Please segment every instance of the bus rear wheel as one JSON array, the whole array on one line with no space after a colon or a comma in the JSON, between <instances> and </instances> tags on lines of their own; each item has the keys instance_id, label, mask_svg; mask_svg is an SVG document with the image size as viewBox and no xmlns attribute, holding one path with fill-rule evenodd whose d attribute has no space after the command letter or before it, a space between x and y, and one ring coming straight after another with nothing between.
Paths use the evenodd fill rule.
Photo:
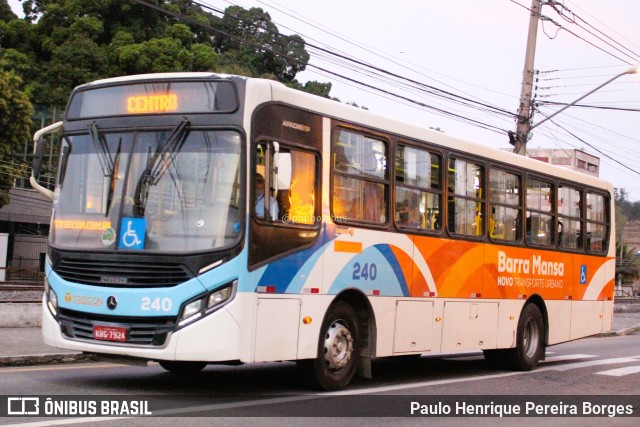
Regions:
<instances>
[{"instance_id":1,"label":"bus rear wheel","mask_svg":"<svg viewBox=\"0 0 640 427\"><path fill-rule=\"evenodd\" d=\"M356 313L350 305L344 302L337 302L329 309L321 328L318 346L318 356L314 359L298 361L298 365L304 375L314 388L319 388L327 391L338 390L346 388L356 373L359 356L359 333Z\"/></svg>"},{"instance_id":2,"label":"bus rear wheel","mask_svg":"<svg viewBox=\"0 0 640 427\"><path fill-rule=\"evenodd\" d=\"M207 363L203 362L181 361L159 361L160 366L171 373L185 375L191 374L195 374L201 371L206 367Z\"/></svg>"},{"instance_id":3,"label":"bus rear wheel","mask_svg":"<svg viewBox=\"0 0 640 427\"><path fill-rule=\"evenodd\" d=\"M506 359L507 366L512 370L523 371L529 371L535 368L542 358L544 350L544 322L539 308L534 304L527 304L522 311L517 328L516 347L512 349L507 350Z\"/></svg>"}]
</instances>

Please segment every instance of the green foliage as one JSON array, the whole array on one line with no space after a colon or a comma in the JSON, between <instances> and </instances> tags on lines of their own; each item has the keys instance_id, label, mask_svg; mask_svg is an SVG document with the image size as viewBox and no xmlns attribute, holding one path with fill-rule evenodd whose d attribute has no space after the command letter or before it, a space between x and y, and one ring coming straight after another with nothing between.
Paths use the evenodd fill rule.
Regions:
<instances>
[{"instance_id":1,"label":"green foliage","mask_svg":"<svg viewBox=\"0 0 640 427\"><path fill-rule=\"evenodd\" d=\"M622 279L622 283L629 283L634 281L638 276L640 272L640 257L636 256L636 250L632 247L629 246L618 241L616 244L616 278L621 277Z\"/></svg>"},{"instance_id":2,"label":"green foliage","mask_svg":"<svg viewBox=\"0 0 640 427\"><path fill-rule=\"evenodd\" d=\"M142 43L124 46L117 49L117 54L119 65L125 74L130 74L162 72L181 71L191 68L193 56L189 50L183 47L179 41L171 38L162 38L160 39L153 39Z\"/></svg>"},{"instance_id":3,"label":"green foliage","mask_svg":"<svg viewBox=\"0 0 640 427\"><path fill-rule=\"evenodd\" d=\"M331 83L323 83L315 81L308 81L303 85L296 80L287 83L288 86L295 89L300 90L319 96L326 98L330 98L330 95L329 95L332 85Z\"/></svg>"},{"instance_id":4,"label":"green foliage","mask_svg":"<svg viewBox=\"0 0 640 427\"><path fill-rule=\"evenodd\" d=\"M632 202L628 200L628 196L624 188L620 189L614 189L614 194L616 206L616 210L620 212L630 220L640 220L640 201Z\"/></svg>"},{"instance_id":5,"label":"green foliage","mask_svg":"<svg viewBox=\"0 0 640 427\"><path fill-rule=\"evenodd\" d=\"M24 0L25 19L19 19L13 14L4 0L0 0L0 63L3 69L13 69L24 79L26 92L34 104L43 104L64 108L71 90L77 85L101 78L141 73L195 71L232 72L247 76L271 78L320 96L329 97L330 84L311 82L301 85L295 79L296 75L305 68L309 59L304 40L298 35L290 36L282 35L267 13L259 8L244 9L238 6L227 7L222 18L214 16L188 0L158 0L155 4L185 17L179 19L142 5L133 0Z\"/></svg>"},{"instance_id":6,"label":"green foliage","mask_svg":"<svg viewBox=\"0 0 640 427\"><path fill-rule=\"evenodd\" d=\"M14 147L29 138L30 133L31 117L33 113L33 108L26 95L22 90L22 80L14 71L0 71L0 207L8 202L8 189L13 185L13 178L24 173L24 167L12 166L15 162L13 160Z\"/></svg>"},{"instance_id":7,"label":"green foliage","mask_svg":"<svg viewBox=\"0 0 640 427\"><path fill-rule=\"evenodd\" d=\"M17 17L13 12L7 1L8 0L0 0L0 20L5 21L9 21L13 19L18 18Z\"/></svg>"},{"instance_id":8,"label":"green foliage","mask_svg":"<svg viewBox=\"0 0 640 427\"><path fill-rule=\"evenodd\" d=\"M225 9L225 14L218 26L225 36L216 38L215 46L219 52L225 55L228 62L236 63L256 76L267 74L273 74L279 81L288 83L293 81L297 73L304 70L309 59L309 55L305 48L304 40L300 36L296 35L290 37L280 34L276 26L271 20L270 16L260 8L252 8L248 10L238 6L232 6Z\"/></svg>"},{"instance_id":9,"label":"green foliage","mask_svg":"<svg viewBox=\"0 0 640 427\"><path fill-rule=\"evenodd\" d=\"M615 214L616 228L616 277L622 277L622 283L632 282L640 273L640 257L636 256L636 250L624 243L624 239L623 232L629 221L640 219L640 202L630 202L625 189L620 189L616 188L614 191L614 196L616 208Z\"/></svg>"}]
</instances>

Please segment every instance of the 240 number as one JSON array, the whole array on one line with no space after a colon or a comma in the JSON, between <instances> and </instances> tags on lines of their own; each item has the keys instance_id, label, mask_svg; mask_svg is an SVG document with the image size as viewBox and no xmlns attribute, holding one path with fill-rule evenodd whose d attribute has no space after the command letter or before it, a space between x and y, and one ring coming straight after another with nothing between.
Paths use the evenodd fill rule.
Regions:
<instances>
[{"instance_id":1,"label":"240 number","mask_svg":"<svg viewBox=\"0 0 640 427\"><path fill-rule=\"evenodd\" d=\"M167 312L171 311L172 305L172 300L169 298L155 298L152 300L148 297L143 297L142 300L140 309L143 311L158 311Z\"/></svg>"},{"instance_id":2,"label":"240 number","mask_svg":"<svg viewBox=\"0 0 640 427\"><path fill-rule=\"evenodd\" d=\"M366 263L362 265L357 262L353 266L353 271L352 280L375 280L377 276L377 265L374 263Z\"/></svg>"}]
</instances>

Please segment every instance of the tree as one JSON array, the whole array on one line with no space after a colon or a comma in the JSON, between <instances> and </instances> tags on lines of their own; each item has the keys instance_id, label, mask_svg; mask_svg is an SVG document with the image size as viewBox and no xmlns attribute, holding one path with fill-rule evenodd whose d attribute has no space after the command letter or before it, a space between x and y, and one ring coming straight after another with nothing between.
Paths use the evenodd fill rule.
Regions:
<instances>
[{"instance_id":1,"label":"tree","mask_svg":"<svg viewBox=\"0 0 640 427\"><path fill-rule=\"evenodd\" d=\"M14 147L19 146L30 137L31 116L33 112L33 108L26 95L22 90L22 80L17 74L11 71L0 71L0 207L9 202L8 190L13 186L13 178L18 177L24 173L25 167L16 163L13 156L14 152Z\"/></svg>"},{"instance_id":2,"label":"tree","mask_svg":"<svg viewBox=\"0 0 640 427\"><path fill-rule=\"evenodd\" d=\"M5 0L0 0L0 64L3 69L14 69L24 80L24 91L34 105L47 105L63 109L71 91L75 86L102 78L141 73L180 71L217 71L273 79L299 89L328 98L331 84L312 81L303 85L296 81L296 75L305 69L310 57L302 37L282 35L267 13L259 8L244 9L238 6L229 6L221 19L188 0L158 0L155 4L170 13L165 13L138 3L134 0L23 0L24 18L18 18L12 13Z\"/></svg>"},{"instance_id":3,"label":"tree","mask_svg":"<svg viewBox=\"0 0 640 427\"><path fill-rule=\"evenodd\" d=\"M10 21L17 18L17 17L13 12L7 1L8 0L0 0L0 20L5 21Z\"/></svg>"},{"instance_id":4,"label":"tree","mask_svg":"<svg viewBox=\"0 0 640 427\"><path fill-rule=\"evenodd\" d=\"M276 25L272 22L269 14L260 8L252 8L247 10L239 6L231 6L226 9L223 17L217 25L220 31L215 38L215 46L218 51L225 56L227 64L236 63L256 76L271 74L278 80L285 83L292 82L297 74L305 69L310 56L305 48L305 41L299 35L289 36L281 35Z\"/></svg>"},{"instance_id":5,"label":"tree","mask_svg":"<svg viewBox=\"0 0 640 427\"><path fill-rule=\"evenodd\" d=\"M636 254L636 250L619 241L616 244L616 277L621 279L622 283L629 283L634 281L640 273L640 260Z\"/></svg>"}]
</instances>

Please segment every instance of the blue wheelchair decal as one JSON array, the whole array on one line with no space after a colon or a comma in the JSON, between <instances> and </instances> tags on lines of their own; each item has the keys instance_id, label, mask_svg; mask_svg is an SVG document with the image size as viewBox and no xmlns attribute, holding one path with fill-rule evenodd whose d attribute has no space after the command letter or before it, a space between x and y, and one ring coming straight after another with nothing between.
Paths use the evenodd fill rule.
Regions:
<instances>
[{"instance_id":1,"label":"blue wheelchair decal","mask_svg":"<svg viewBox=\"0 0 640 427\"><path fill-rule=\"evenodd\" d=\"M580 268L580 284L586 285L587 283L587 266L585 265L581 265Z\"/></svg>"},{"instance_id":2,"label":"blue wheelchair decal","mask_svg":"<svg viewBox=\"0 0 640 427\"><path fill-rule=\"evenodd\" d=\"M121 223L119 241L119 248L124 249L130 249L135 250L144 249L144 245L146 233L146 218L122 218Z\"/></svg>"}]
</instances>

